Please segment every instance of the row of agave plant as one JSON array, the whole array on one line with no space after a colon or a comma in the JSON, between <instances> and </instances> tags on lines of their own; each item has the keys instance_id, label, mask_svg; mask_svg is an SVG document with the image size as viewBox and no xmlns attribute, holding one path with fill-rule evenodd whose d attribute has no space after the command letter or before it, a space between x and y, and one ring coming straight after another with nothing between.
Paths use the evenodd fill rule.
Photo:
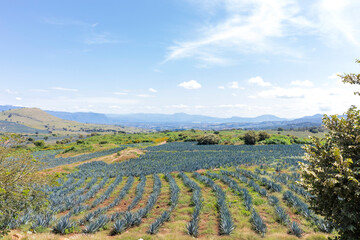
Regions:
<instances>
[{"instance_id":1,"label":"row of agave plant","mask_svg":"<svg viewBox=\"0 0 360 240\"><path fill-rule=\"evenodd\" d=\"M309 193L302 187L297 185L296 181L299 181L300 177L299 173L293 172L291 175L286 173L273 173L271 174L265 171L254 171L263 175L267 175L276 181L287 186L290 190L285 191L283 194L283 199L289 206L294 208L298 212L313 223L317 227L319 231L327 233L331 233L333 231L333 227L331 223L317 216L314 212L309 209L308 204L303 201L293 193L297 193L306 199L312 198L314 196ZM300 236L302 231L297 224L293 222L289 225L295 229L290 228L290 232L297 236Z\"/></svg>"},{"instance_id":2,"label":"row of agave plant","mask_svg":"<svg viewBox=\"0 0 360 240\"><path fill-rule=\"evenodd\" d=\"M321 232L331 233L333 231L333 227L331 223L317 216L313 211L309 209L308 205L290 191L285 191L283 194L283 200L290 206L296 209L296 211L300 213L302 215L309 220L313 222Z\"/></svg>"},{"instance_id":3,"label":"row of agave plant","mask_svg":"<svg viewBox=\"0 0 360 240\"><path fill-rule=\"evenodd\" d=\"M274 182L264 177L261 177L257 174L250 171L244 169L236 168L236 171L245 176L248 178L253 179L258 181L269 190L275 192L281 192L282 190L282 189L281 185Z\"/></svg>"},{"instance_id":4,"label":"row of agave plant","mask_svg":"<svg viewBox=\"0 0 360 240\"><path fill-rule=\"evenodd\" d=\"M71 231L77 226L89 222L90 224L85 226L84 233L93 233L100 230L111 221L116 221L111 234L118 234L133 226L139 225L155 203L161 188L161 180L157 182L158 176L154 174L154 188L146 206L135 213L129 211L134 208L142 198L146 182L146 176L140 176L140 182L136 188L136 192L135 197L126 212L118 212L108 216L104 215L109 209L115 207L128 192L134 181L134 177L130 176L128 181L113 202L102 208L99 208L89 213L78 222L71 221L71 216L83 211L87 211L97 206L105 201L119 184L122 180L121 176L115 178L104 193L88 205L84 205L80 204L79 199L88 199L95 196L98 191L106 185L111 180L108 176L103 178L97 185L96 183L100 180L96 177L88 179L83 177L77 180L70 176L61 188L55 186L53 191L48 190L51 194L54 203L60 203L56 199L60 198L67 202L71 199L76 205L64 208L68 204L60 204L56 211L43 214L24 215L17 221L25 222L28 217L33 223L31 227L34 229L39 226L49 227L54 220L53 215L61 209L70 210L66 215L59 219L53 227L53 232L63 234ZM228 185L243 198L245 207L247 210L251 211L251 220L254 230L258 232L263 236L266 232L266 225L259 215L252 206L252 199L246 188L239 187L235 181L228 176L239 179L242 182L246 183L262 196L267 196L269 203L274 202L274 207L280 223L289 226L289 232L297 236L301 236L302 231L296 222L290 223L289 218L286 218L286 212L281 207L275 197L269 195L267 191L259 186L253 179L262 183L262 178L252 176L251 180L238 172L221 171L221 175L209 172L205 174L212 178L218 178ZM230 234L234 227L232 219L225 200L225 194L219 186L214 183L211 179L198 173L194 173L193 177L203 182L211 187L216 192L218 201L220 234ZM195 207L192 219L187 226L188 233L193 236L197 237L198 233L199 214L201 207L201 188L184 173L180 173L178 177L182 178L185 185L191 188L193 192L193 196L192 201ZM167 173L164 178L169 182L171 191L170 206L169 211L164 211L159 218L154 221L149 228L148 233L154 234L165 221L169 220L171 214L177 203L179 189L171 175ZM324 221L313 214L311 218L319 227L320 230L328 227ZM67 193L66 198L62 197L60 193ZM275 191L274 188L269 188L269 191Z\"/></svg>"},{"instance_id":5,"label":"row of agave plant","mask_svg":"<svg viewBox=\"0 0 360 240\"><path fill-rule=\"evenodd\" d=\"M274 206L275 209L276 219L279 223L283 225L288 227L289 229L288 233L291 234L292 234L298 237L301 237L303 233L303 230L299 227L298 223L294 221L292 223L288 214L284 208L279 205L279 199L275 196L269 196L268 200L270 205Z\"/></svg>"},{"instance_id":6,"label":"row of agave plant","mask_svg":"<svg viewBox=\"0 0 360 240\"><path fill-rule=\"evenodd\" d=\"M112 229L111 234L114 235L120 234L127 229L131 228L131 227L140 225L142 221L142 219L146 217L150 211L154 206L158 199L161 191L161 187L162 187L161 181L158 175L154 174L153 176L154 180L153 190L149 197L145 206L134 213L127 211L120 220L117 220L114 224Z\"/></svg>"},{"instance_id":7,"label":"row of agave plant","mask_svg":"<svg viewBox=\"0 0 360 240\"><path fill-rule=\"evenodd\" d=\"M252 204L252 198L247 189L245 188L241 188L235 180L228 176L231 176L238 179L243 182L247 182L248 180L236 172L225 171L221 171L222 174L211 173L207 173L210 177L219 179L226 184L237 194L241 197L244 201L245 208L249 211L251 211L251 218L250 220L255 231L263 236L266 234L267 229L266 225L260 216L253 207Z\"/></svg>"},{"instance_id":8,"label":"row of agave plant","mask_svg":"<svg viewBox=\"0 0 360 240\"><path fill-rule=\"evenodd\" d=\"M226 174L230 175L239 179L243 182L248 184L248 186L252 187L254 191L258 192L262 197L268 197L268 201L270 205L274 206L277 219L279 223L289 227L289 234L293 234L298 237L302 237L302 231L299 226L295 221L290 224L290 219L284 208L279 205L279 199L275 196L268 195L265 189L262 188L251 179L245 179L245 177L241 175L236 172L231 172L221 171L222 174ZM255 230L264 236L266 227L265 223L263 221L257 212L252 208L251 215L251 221ZM270 189L274 191L271 187Z\"/></svg>"},{"instance_id":9,"label":"row of agave plant","mask_svg":"<svg viewBox=\"0 0 360 240\"><path fill-rule=\"evenodd\" d=\"M150 234L155 234L158 232L159 228L165 221L169 221L172 212L175 208L177 206L179 195L180 190L177 184L173 178L169 173L165 173L165 179L169 182L171 194L170 195L170 208L168 211L164 211L159 218L158 218L150 225L148 231L146 231Z\"/></svg>"},{"instance_id":10,"label":"row of agave plant","mask_svg":"<svg viewBox=\"0 0 360 240\"><path fill-rule=\"evenodd\" d=\"M60 157L56 158L55 155L44 156L40 156L39 152L36 152L33 154L35 158L39 158L37 159L45 164L43 168L51 168L62 165L85 161L90 159L97 158L108 155L116 153L123 150L127 148L127 145L123 145L125 146L121 146L114 148L102 151L94 152L86 154L84 154L72 157Z\"/></svg>"},{"instance_id":11,"label":"row of agave plant","mask_svg":"<svg viewBox=\"0 0 360 240\"><path fill-rule=\"evenodd\" d=\"M119 193L119 194L111 203L104 207L95 210L89 213L83 218L79 221L80 225L84 225L87 222L89 222L84 231L86 233L94 233L102 229L109 221L113 221L118 218L124 213L120 212L117 212L108 217L106 215L102 215L96 219L96 217L120 204L121 200L127 195L130 189L134 182L134 177L130 176L126 183ZM136 188L136 196L133 201L139 202L142 197L146 181L146 177L141 177L141 181ZM138 198L140 194L140 199Z\"/></svg>"},{"instance_id":12,"label":"row of agave plant","mask_svg":"<svg viewBox=\"0 0 360 240\"><path fill-rule=\"evenodd\" d=\"M316 215L309 209L308 205L290 191L288 190L283 193L283 200L290 206L296 209L296 211L312 222L318 229L319 231L327 233L331 233L333 230L332 224L328 222ZM276 181L285 185L294 192L299 194L308 199L312 197L312 195L306 192L302 187L298 186L293 183L289 183L294 181L299 180L299 176L296 172L291 175L282 173L280 174L270 174L265 171L260 172L258 171L254 171L263 175L268 175ZM302 236L302 231L296 222L292 222L291 224L287 224L290 228L289 232L297 236ZM255 176L256 174L246 170L241 169L237 169L238 172L247 172L248 176L250 176L254 179L263 180L259 176ZM273 183L273 185L281 185L279 184ZM279 210L279 208L276 209Z\"/></svg>"},{"instance_id":13,"label":"row of agave plant","mask_svg":"<svg viewBox=\"0 0 360 240\"><path fill-rule=\"evenodd\" d=\"M202 182L206 185L212 188L212 190L216 193L217 199L217 206L219 214L219 231L220 235L229 235L235 228L233 220L230 212L227 205L226 199L226 195L225 193L220 186L215 183L214 181L207 177L198 173L199 172L194 172L193 175L196 179Z\"/></svg>"},{"instance_id":14,"label":"row of agave plant","mask_svg":"<svg viewBox=\"0 0 360 240\"><path fill-rule=\"evenodd\" d=\"M273 164L275 159L286 159L286 164L297 166L303 154L301 147L296 145L284 146L275 145L257 146L200 146L193 143L172 143L154 147L150 147L146 148L148 152L140 156L139 158L112 164L107 164L103 162L90 162L79 166L77 172L73 175L80 179L83 175L90 176L102 177L106 175L113 176L119 176L117 175L127 176L131 175L135 176L148 175L169 172L181 171L192 172L202 169L210 169L223 167L244 165L251 166L263 164L266 165ZM280 162L285 165L285 160ZM173 149L168 152L167 149ZM178 148L177 146L183 146Z\"/></svg>"},{"instance_id":15,"label":"row of agave plant","mask_svg":"<svg viewBox=\"0 0 360 240\"><path fill-rule=\"evenodd\" d=\"M187 186L193 194L192 193L191 201L191 205L195 207L194 208L192 215L192 219L190 221L186 226L187 232L190 236L197 237L198 235L199 225L199 221L200 211L202 207L202 198L201 189L198 184L189 178L185 173L181 172L180 171L179 176L182 180L185 186Z\"/></svg>"}]
</instances>

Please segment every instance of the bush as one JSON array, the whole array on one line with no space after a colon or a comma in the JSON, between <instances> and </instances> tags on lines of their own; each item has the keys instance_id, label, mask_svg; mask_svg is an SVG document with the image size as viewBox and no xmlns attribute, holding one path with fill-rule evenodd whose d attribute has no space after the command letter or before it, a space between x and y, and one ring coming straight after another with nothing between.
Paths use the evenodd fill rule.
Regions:
<instances>
[{"instance_id":1,"label":"bush","mask_svg":"<svg viewBox=\"0 0 360 240\"><path fill-rule=\"evenodd\" d=\"M18 149L15 147L22 144L27 140L13 134L0 135L0 239L7 234L8 228L8 224L12 221L27 212L35 209L40 210L45 210L47 203L46 194L37 187L47 184L48 179L41 174L36 173L41 168L41 164L34 160L33 156L27 151L22 149Z\"/></svg>"},{"instance_id":2,"label":"bush","mask_svg":"<svg viewBox=\"0 0 360 240\"><path fill-rule=\"evenodd\" d=\"M34 145L37 147L41 147L41 148L45 146L45 142L42 140L38 140L34 142Z\"/></svg>"},{"instance_id":3,"label":"bush","mask_svg":"<svg viewBox=\"0 0 360 240\"><path fill-rule=\"evenodd\" d=\"M257 136L255 131L247 131L249 132L245 133L244 138L245 144L248 145L255 145L257 140Z\"/></svg>"},{"instance_id":4,"label":"bush","mask_svg":"<svg viewBox=\"0 0 360 240\"><path fill-rule=\"evenodd\" d=\"M282 135L276 135L269 138L264 141L265 144L276 144L291 145L291 139L289 137Z\"/></svg>"},{"instance_id":5,"label":"bush","mask_svg":"<svg viewBox=\"0 0 360 240\"><path fill-rule=\"evenodd\" d=\"M198 138L197 141L198 141L198 145L207 145L218 144L220 141L220 137L214 134L207 134L209 135L204 135Z\"/></svg>"},{"instance_id":6,"label":"bush","mask_svg":"<svg viewBox=\"0 0 360 240\"><path fill-rule=\"evenodd\" d=\"M265 140L271 137L271 135L265 131L260 131L262 132L259 132L258 136L258 140L261 141Z\"/></svg>"}]
</instances>

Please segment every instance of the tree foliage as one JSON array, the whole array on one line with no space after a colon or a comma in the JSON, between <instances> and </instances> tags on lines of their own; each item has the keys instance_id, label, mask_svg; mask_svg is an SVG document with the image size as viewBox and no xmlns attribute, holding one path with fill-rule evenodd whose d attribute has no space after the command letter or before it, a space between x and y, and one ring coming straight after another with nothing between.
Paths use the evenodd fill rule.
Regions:
<instances>
[{"instance_id":1,"label":"tree foliage","mask_svg":"<svg viewBox=\"0 0 360 240\"><path fill-rule=\"evenodd\" d=\"M209 145L218 144L220 141L221 140L219 136L214 134L206 134L208 135L204 135L198 138L198 144L201 145Z\"/></svg>"},{"instance_id":2,"label":"tree foliage","mask_svg":"<svg viewBox=\"0 0 360 240\"><path fill-rule=\"evenodd\" d=\"M357 239L360 235L360 135L360 111L354 105L345 113L345 117L340 118L336 115L328 116L324 114L323 123L328 132L324 139L312 138L312 145L305 146L306 153L305 157L308 162L307 164L302 164L302 175L301 184L314 196L311 200L311 207L318 213L326 217L325 219L331 221L340 234L340 239ZM359 84L360 75L353 74L341 75L344 83Z\"/></svg>"},{"instance_id":3,"label":"tree foliage","mask_svg":"<svg viewBox=\"0 0 360 240\"><path fill-rule=\"evenodd\" d=\"M261 141L265 140L271 137L271 135L265 131L260 131L258 134L258 140Z\"/></svg>"},{"instance_id":4,"label":"tree foliage","mask_svg":"<svg viewBox=\"0 0 360 240\"><path fill-rule=\"evenodd\" d=\"M15 219L23 212L32 209L39 211L46 206L46 196L39 188L45 184L45 177L38 174L39 163L35 161L31 154L27 151L17 147L24 141L19 136L13 135L1 135L0 138L0 236L6 234L8 224L11 220Z\"/></svg>"},{"instance_id":5,"label":"tree foliage","mask_svg":"<svg viewBox=\"0 0 360 240\"><path fill-rule=\"evenodd\" d=\"M255 131L249 131L245 133L244 137L244 141L246 145L255 145L257 140L257 135Z\"/></svg>"}]
</instances>

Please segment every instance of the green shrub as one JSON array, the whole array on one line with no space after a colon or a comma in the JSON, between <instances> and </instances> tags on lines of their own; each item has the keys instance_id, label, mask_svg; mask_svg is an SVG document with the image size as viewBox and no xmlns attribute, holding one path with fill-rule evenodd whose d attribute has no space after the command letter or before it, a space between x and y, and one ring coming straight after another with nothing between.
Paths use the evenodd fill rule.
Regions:
<instances>
[{"instance_id":1,"label":"green shrub","mask_svg":"<svg viewBox=\"0 0 360 240\"><path fill-rule=\"evenodd\" d=\"M244 141L246 145L255 145L257 140L257 136L255 131L249 131L245 133L244 137Z\"/></svg>"},{"instance_id":2,"label":"green shrub","mask_svg":"<svg viewBox=\"0 0 360 240\"><path fill-rule=\"evenodd\" d=\"M198 145L207 145L218 144L220 141L220 137L214 134L207 134L202 136L197 139L198 143Z\"/></svg>"},{"instance_id":3,"label":"green shrub","mask_svg":"<svg viewBox=\"0 0 360 240\"><path fill-rule=\"evenodd\" d=\"M38 140L34 142L34 145L37 147L41 147L41 148L45 146L45 144L44 140Z\"/></svg>"},{"instance_id":4,"label":"green shrub","mask_svg":"<svg viewBox=\"0 0 360 240\"><path fill-rule=\"evenodd\" d=\"M280 135L275 135L269 138L264 141L265 144L276 144L291 145L291 140L288 136Z\"/></svg>"}]
</instances>

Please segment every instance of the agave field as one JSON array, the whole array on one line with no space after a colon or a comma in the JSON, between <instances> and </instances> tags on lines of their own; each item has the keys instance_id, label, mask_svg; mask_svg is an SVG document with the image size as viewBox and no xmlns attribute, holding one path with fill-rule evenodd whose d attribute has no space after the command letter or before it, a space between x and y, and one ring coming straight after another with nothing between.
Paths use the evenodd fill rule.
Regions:
<instances>
[{"instance_id":1,"label":"agave field","mask_svg":"<svg viewBox=\"0 0 360 240\"><path fill-rule=\"evenodd\" d=\"M49 197L50 211L41 213L30 211L9 223L10 229L27 229L36 233L31 236L45 236L54 239L63 234L79 235L86 239L189 239L193 238L210 239L222 238L231 239L314 239L325 239L332 231L331 224L310 210L307 202L312 196L295 182L299 180L298 161L304 161L302 157L304 153L300 145L228 146L213 145L201 146L191 142L183 143L175 142L146 148L147 152L138 158L111 164L99 161L94 161L77 166L76 170L59 180L58 186L43 188ZM93 153L69 159L55 158L56 152L38 153L37 157L51 166L83 161L119 151L127 146L120 146L119 148L97 153Z\"/></svg>"}]
</instances>

